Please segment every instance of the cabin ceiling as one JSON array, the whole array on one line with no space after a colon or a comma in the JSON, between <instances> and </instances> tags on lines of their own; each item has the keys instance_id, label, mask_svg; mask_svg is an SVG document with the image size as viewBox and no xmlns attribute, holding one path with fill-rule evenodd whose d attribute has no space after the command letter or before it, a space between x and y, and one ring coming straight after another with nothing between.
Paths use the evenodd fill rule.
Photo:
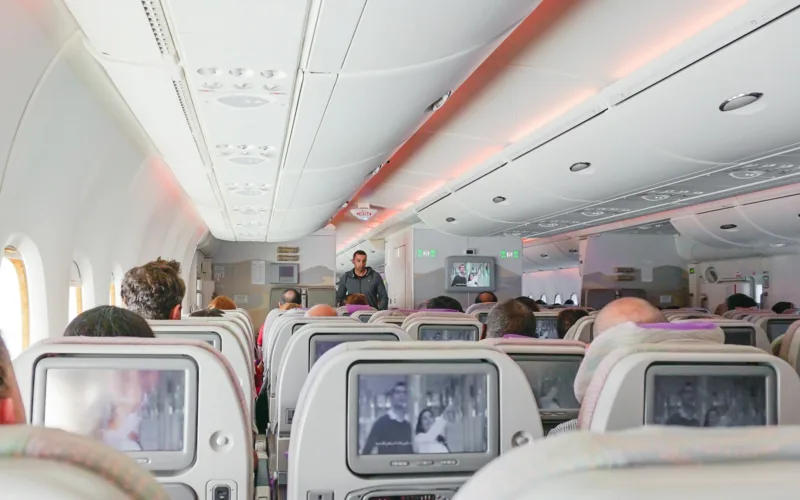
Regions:
<instances>
[{"instance_id":1,"label":"cabin ceiling","mask_svg":"<svg viewBox=\"0 0 800 500\"><path fill-rule=\"evenodd\" d=\"M218 240L288 241L314 232L334 221L340 252L416 219L447 233L470 236L511 235L539 238L673 208L797 182L800 171L800 93L800 65L793 51L800 41L800 0L491 0L267 0L64 0L83 30L89 45ZM740 110L723 113L717 108L725 99L747 92L763 92L761 100ZM365 222L348 213L361 203L378 208L378 215ZM592 165L576 174L569 167L581 161ZM434 103L454 89L452 96L436 111Z\"/></svg>"}]
</instances>

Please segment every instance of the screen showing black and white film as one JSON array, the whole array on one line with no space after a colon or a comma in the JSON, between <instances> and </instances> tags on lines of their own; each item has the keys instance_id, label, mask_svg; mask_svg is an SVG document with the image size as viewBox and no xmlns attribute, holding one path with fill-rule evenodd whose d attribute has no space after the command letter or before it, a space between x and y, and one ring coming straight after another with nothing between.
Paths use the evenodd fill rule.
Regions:
<instances>
[{"instance_id":1,"label":"screen showing black and white film","mask_svg":"<svg viewBox=\"0 0 800 500\"><path fill-rule=\"evenodd\" d=\"M725 336L725 344L755 346L755 338L754 340L755 333L754 329L750 327L732 327L722 326Z\"/></svg>"},{"instance_id":2,"label":"screen showing black and white film","mask_svg":"<svg viewBox=\"0 0 800 500\"><path fill-rule=\"evenodd\" d=\"M44 413L44 425L95 438L122 452L151 451L179 451L184 449L185 407L186 387L185 372L177 370L162 371L97 369L58 369L47 370Z\"/></svg>"},{"instance_id":3,"label":"screen showing black and white film","mask_svg":"<svg viewBox=\"0 0 800 500\"><path fill-rule=\"evenodd\" d=\"M798 321L794 319L771 319L767 321L767 334L771 342L773 341L782 335L784 335L793 322Z\"/></svg>"},{"instance_id":4,"label":"screen showing black and white film","mask_svg":"<svg viewBox=\"0 0 800 500\"><path fill-rule=\"evenodd\" d=\"M536 316L536 336L542 339L558 339L557 328L557 317L548 317Z\"/></svg>"},{"instance_id":5,"label":"screen showing black and white film","mask_svg":"<svg viewBox=\"0 0 800 500\"><path fill-rule=\"evenodd\" d=\"M652 378L654 394L652 419L654 424L696 427L723 427L758 426L767 424L767 390L766 377L755 375L697 375L691 376L669 375L657 375Z\"/></svg>"},{"instance_id":6,"label":"screen showing black and white film","mask_svg":"<svg viewBox=\"0 0 800 500\"><path fill-rule=\"evenodd\" d=\"M488 417L487 374L448 375L434 374L419 375L358 375L358 449L360 455L391 455L469 453L483 453L487 451L488 441Z\"/></svg>"},{"instance_id":7,"label":"screen showing black and white film","mask_svg":"<svg viewBox=\"0 0 800 500\"><path fill-rule=\"evenodd\" d=\"M457 327L427 326L420 326L418 333L418 339L421 341L471 341L478 340L478 331L475 326Z\"/></svg>"},{"instance_id":8,"label":"screen showing black and white film","mask_svg":"<svg viewBox=\"0 0 800 500\"><path fill-rule=\"evenodd\" d=\"M487 322L489 313L487 312L483 312L478 314L478 319L481 323L485 325Z\"/></svg>"},{"instance_id":9,"label":"screen showing black and white film","mask_svg":"<svg viewBox=\"0 0 800 500\"><path fill-rule=\"evenodd\" d=\"M480 288L486 288L491 286L491 274L493 270L492 264L485 262L453 262L449 271L450 287Z\"/></svg>"},{"instance_id":10,"label":"screen showing black and white film","mask_svg":"<svg viewBox=\"0 0 800 500\"><path fill-rule=\"evenodd\" d=\"M581 406L575 397L573 386L582 358L578 356L561 356L562 360L547 356L536 357L530 356L515 356L511 356L520 366L528 379L540 410L578 410Z\"/></svg>"}]
</instances>

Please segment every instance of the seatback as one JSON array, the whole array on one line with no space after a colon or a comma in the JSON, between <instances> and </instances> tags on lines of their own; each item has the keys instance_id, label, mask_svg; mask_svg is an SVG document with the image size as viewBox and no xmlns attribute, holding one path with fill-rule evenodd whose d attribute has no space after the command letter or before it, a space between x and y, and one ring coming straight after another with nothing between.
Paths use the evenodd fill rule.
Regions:
<instances>
[{"instance_id":1,"label":"seatback","mask_svg":"<svg viewBox=\"0 0 800 500\"><path fill-rule=\"evenodd\" d=\"M478 303L470 305L466 310L465 313L478 317L478 313L483 312L487 312L491 310L498 302L489 302L487 303Z\"/></svg>"},{"instance_id":2,"label":"seatback","mask_svg":"<svg viewBox=\"0 0 800 500\"><path fill-rule=\"evenodd\" d=\"M460 316L419 316L415 319L412 315L404 321L402 328L409 333L412 339L424 341L431 341L468 340L476 341L480 339L483 325L477 318L468 315Z\"/></svg>"},{"instance_id":3,"label":"seatback","mask_svg":"<svg viewBox=\"0 0 800 500\"><path fill-rule=\"evenodd\" d=\"M449 498L462 483L489 458L543 436L536 405L525 375L516 363L498 349L475 342L422 343L414 342L353 342L340 345L314 365L301 392L294 419L289 451L288 498L320 498L320 492L331 498L350 498L349 493L361 497L380 491L383 496L424 492ZM426 434L414 434L416 424L429 404L438 415L443 403L450 406L454 420L435 420L428 433L444 436L446 445ZM392 408L406 400L404 420L399 422L384 414L386 406L383 394L387 394ZM378 455L360 455L359 450L370 446ZM414 449L429 452L420 454L400 454ZM483 449L487 452L457 453Z\"/></svg>"},{"instance_id":4,"label":"seatback","mask_svg":"<svg viewBox=\"0 0 800 500\"><path fill-rule=\"evenodd\" d=\"M153 477L127 456L96 440L55 429L22 425L12 426L0 426L0 481L5 499L27 499L84 500L88 498L101 498L105 500L170 500L169 495Z\"/></svg>"},{"instance_id":5,"label":"seatback","mask_svg":"<svg viewBox=\"0 0 800 500\"><path fill-rule=\"evenodd\" d=\"M206 498L218 487L228 489L230 499L252 499L253 443L252 421L246 409L245 397L228 360L219 352L204 342L174 339L68 337L42 341L30 347L15 360L14 366L29 421L33 424L63 427L78 433L98 435L124 449L144 449L127 452L170 489L180 491L189 488L200 498ZM116 432L107 417L108 408L128 404L130 398L144 406L121 421ZM133 443L127 428L140 437L141 443ZM158 447L175 450L154 452Z\"/></svg>"},{"instance_id":6,"label":"seatback","mask_svg":"<svg viewBox=\"0 0 800 500\"><path fill-rule=\"evenodd\" d=\"M255 396L255 385L253 369L254 359L253 348L245 337L245 333L240 330L234 330L232 323L221 321L212 321L218 318L191 318L177 321L173 320L147 320L153 331L158 338L174 337L180 339L189 339L202 341L208 343L212 340L219 343L220 352L227 358L233 368L246 399L248 410L252 413L253 403Z\"/></svg>"},{"instance_id":7,"label":"seatback","mask_svg":"<svg viewBox=\"0 0 800 500\"><path fill-rule=\"evenodd\" d=\"M771 342L787 332L789 327L796 321L800 321L800 315L774 314L757 317L754 322L756 326L757 326L766 332L767 336Z\"/></svg>"},{"instance_id":8,"label":"seatback","mask_svg":"<svg viewBox=\"0 0 800 500\"><path fill-rule=\"evenodd\" d=\"M377 311L369 318L368 323L387 323L394 324L400 327L409 313L399 310L384 310L382 311Z\"/></svg>"},{"instance_id":9,"label":"seatback","mask_svg":"<svg viewBox=\"0 0 800 500\"><path fill-rule=\"evenodd\" d=\"M787 426L722 429L699 429L655 426L608 434L570 433L513 450L497 459L477 473L459 490L454 500L535 500L546 498L609 500L666 500L680 498L690 499L710 497L732 500L789 500L797 495L791 488L778 486L797 474L800 464L800 428Z\"/></svg>"},{"instance_id":10,"label":"seatback","mask_svg":"<svg viewBox=\"0 0 800 500\"><path fill-rule=\"evenodd\" d=\"M702 427L753 425L800 425L800 379L786 362L757 348L746 346L688 342L632 345L615 350L602 360L583 397L578 427L595 432L611 432L646 425L678 425Z\"/></svg>"},{"instance_id":11,"label":"seatback","mask_svg":"<svg viewBox=\"0 0 800 500\"><path fill-rule=\"evenodd\" d=\"M350 318L341 317L316 318L305 318L305 310L295 309L286 312L277 318L268 331L265 331L262 346L262 358L265 364L265 380L269 380L267 377L269 371L272 354L273 349L279 335L290 321L293 325L299 322L306 323L322 320L336 320L336 318L340 318L347 321L355 321Z\"/></svg>"},{"instance_id":12,"label":"seatback","mask_svg":"<svg viewBox=\"0 0 800 500\"><path fill-rule=\"evenodd\" d=\"M350 317L362 323L368 323L370 318L375 314L376 310L359 310L361 311L356 311L350 314Z\"/></svg>"},{"instance_id":13,"label":"seatback","mask_svg":"<svg viewBox=\"0 0 800 500\"><path fill-rule=\"evenodd\" d=\"M788 328L786 333L782 337L781 345L779 353L779 357L789 363L793 367L796 372L800 374L800 321L796 321Z\"/></svg>"},{"instance_id":14,"label":"seatback","mask_svg":"<svg viewBox=\"0 0 800 500\"><path fill-rule=\"evenodd\" d=\"M574 397L574 381L584 356L586 346L580 342L559 340L509 338L485 339L481 342L499 348L519 364L526 376L536 399L545 433L565 421L577 418L581 404Z\"/></svg>"},{"instance_id":15,"label":"seatback","mask_svg":"<svg viewBox=\"0 0 800 500\"><path fill-rule=\"evenodd\" d=\"M725 334L725 343L736 345L750 345L758 348L766 352L771 352L771 343L763 329L753 323L742 320L736 320L714 317L710 317L699 320L678 320L674 322L677 324L682 324L700 321L713 323L720 327Z\"/></svg>"},{"instance_id":16,"label":"seatback","mask_svg":"<svg viewBox=\"0 0 800 500\"><path fill-rule=\"evenodd\" d=\"M533 313L536 318L536 333L539 338L558 339L557 328L557 318L562 309L556 310L545 310Z\"/></svg>"},{"instance_id":17,"label":"seatback","mask_svg":"<svg viewBox=\"0 0 800 500\"><path fill-rule=\"evenodd\" d=\"M274 425L273 432L278 436L277 471L286 473L287 463L284 452L288 451L288 441L291 434L293 417L300 393L312 366L335 346L336 337L341 337L340 342L375 341L407 342L412 340L406 332L395 325L382 324L351 326L306 325L297 331L290 340L279 366L279 373L277 380L276 410L269 420Z\"/></svg>"},{"instance_id":18,"label":"seatback","mask_svg":"<svg viewBox=\"0 0 800 500\"><path fill-rule=\"evenodd\" d=\"M590 343L593 339L592 333L595 316L590 314L577 320L568 331L563 340L569 340L578 341L586 344Z\"/></svg>"}]
</instances>

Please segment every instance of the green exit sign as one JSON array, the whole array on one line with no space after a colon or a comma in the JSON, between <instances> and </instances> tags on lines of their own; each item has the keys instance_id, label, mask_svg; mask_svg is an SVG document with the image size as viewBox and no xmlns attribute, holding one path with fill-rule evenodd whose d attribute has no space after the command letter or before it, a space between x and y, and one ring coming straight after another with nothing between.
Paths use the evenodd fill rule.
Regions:
<instances>
[{"instance_id":1,"label":"green exit sign","mask_svg":"<svg viewBox=\"0 0 800 500\"><path fill-rule=\"evenodd\" d=\"M436 258L437 254L437 250L436 250L417 249L417 258Z\"/></svg>"},{"instance_id":2,"label":"green exit sign","mask_svg":"<svg viewBox=\"0 0 800 500\"><path fill-rule=\"evenodd\" d=\"M519 259L520 257L520 252L518 251L514 251L513 254L513 258L515 259Z\"/></svg>"},{"instance_id":3,"label":"green exit sign","mask_svg":"<svg viewBox=\"0 0 800 500\"><path fill-rule=\"evenodd\" d=\"M507 258L507 254L506 251L501 251L500 253L500 257L501 259L505 259Z\"/></svg>"},{"instance_id":4,"label":"green exit sign","mask_svg":"<svg viewBox=\"0 0 800 500\"><path fill-rule=\"evenodd\" d=\"M430 257L432 258L436 258L437 256L437 250L433 249L431 250L430 251Z\"/></svg>"},{"instance_id":5,"label":"green exit sign","mask_svg":"<svg viewBox=\"0 0 800 500\"><path fill-rule=\"evenodd\" d=\"M519 259L520 257L520 252L518 251L501 251L500 254L500 258L503 259Z\"/></svg>"},{"instance_id":6,"label":"green exit sign","mask_svg":"<svg viewBox=\"0 0 800 500\"><path fill-rule=\"evenodd\" d=\"M417 258L422 258L423 256L423 251L422 249L418 249L417 252Z\"/></svg>"}]
</instances>

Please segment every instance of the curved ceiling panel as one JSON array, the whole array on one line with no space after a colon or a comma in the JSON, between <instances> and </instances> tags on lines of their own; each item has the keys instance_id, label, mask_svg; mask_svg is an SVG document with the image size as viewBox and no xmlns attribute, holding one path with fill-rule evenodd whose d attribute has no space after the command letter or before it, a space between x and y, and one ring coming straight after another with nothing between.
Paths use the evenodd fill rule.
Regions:
<instances>
[{"instance_id":1,"label":"curved ceiling panel","mask_svg":"<svg viewBox=\"0 0 800 500\"><path fill-rule=\"evenodd\" d=\"M448 234L464 236L480 236L488 234L499 225L507 229L513 227L515 224L492 221L478 215L469 209L453 196L449 195L418 213L420 220L429 226Z\"/></svg>"},{"instance_id":2,"label":"curved ceiling panel","mask_svg":"<svg viewBox=\"0 0 800 500\"><path fill-rule=\"evenodd\" d=\"M523 265L524 267L524 272L531 272L578 267L579 263L578 246L578 239L570 239L563 241L543 244L539 245L527 246L523 248L523 255L526 261Z\"/></svg>"},{"instance_id":3,"label":"curved ceiling panel","mask_svg":"<svg viewBox=\"0 0 800 500\"><path fill-rule=\"evenodd\" d=\"M348 52L344 67L345 72L375 71L413 66L444 58L490 44L496 37L520 23L542 0L508 0L487 2L483 0L405 0L401 2L391 1L368 1L362 13L358 28Z\"/></svg>"},{"instance_id":4,"label":"curved ceiling panel","mask_svg":"<svg viewBox=\"0 0 800 500\"><path fill-rule=\"evenodd\" d=\"M380 164L382 158L371 158L349 166L320 170L305 169L302 173L290 206L295 207L303 207L337 202L340 204L347 201L353 190L352 186L359 186Z\"/></svg>"},{"instance_id":5,"label":"curved ceiling panel","mask_svg":"<svg viewBox=\"0 0 800 500\"><path fill-rule=\"evenodd\" d=\"M795 48L800 42L800 32L797 28L800 12L794 11L761 28L625 102L616 108L613 117L623 125L628 138L637 138L673 156L718 163L736 162L757 152L774 151L800 142L800 114L795 112L800 105L800 65L786 62L794 60ZM763 93L763 97L753 104L738 110L723 112L718 107L730 97L753 92ZM780 68L780 77L776 77L775 68Z\"/></svg>"},{"instance_id":6,"label":"curved ceiling panel","mask_svg":"<svg viewBox=\"0 0 800 500\"><path fill-rule=\"evenodd\" d=\"M776 238L781 238L794 241L800 241L800 195L796 195L773 200L769 203L754 203L741 206L740 208L745 217L764 232Z\"/></svg>"},{"instance_id":7,"label":"curved ceiling panel","mask_svg":"<svg viewBox=\"0 0 800 500\"><path fill-rule=\"evenodd\" d=\"M269 241L286 241L289 237L298 238L316 231L327 225L328 220L335 209L340 207L340 203L335 202L327 204L295 209L276 209L273 215L272 222L269 227L268 237Z\"/></svg>"},{"instance_id":8,"label":"curved ceiling panel","mask_svg":"<svg viewBox=\"0 0 800 500\"><path fill-rule=\"evenodd\" d=\"M795 254L800 253L800 245L787 245L784 247L735 247L731 246L723 248L719 247L713 247L699 243L690 238L682 236L678 236L675 241L678 254L685 259L692 262L705 262L718 260L779 255Z\"/></svg>"}]
</instances>

